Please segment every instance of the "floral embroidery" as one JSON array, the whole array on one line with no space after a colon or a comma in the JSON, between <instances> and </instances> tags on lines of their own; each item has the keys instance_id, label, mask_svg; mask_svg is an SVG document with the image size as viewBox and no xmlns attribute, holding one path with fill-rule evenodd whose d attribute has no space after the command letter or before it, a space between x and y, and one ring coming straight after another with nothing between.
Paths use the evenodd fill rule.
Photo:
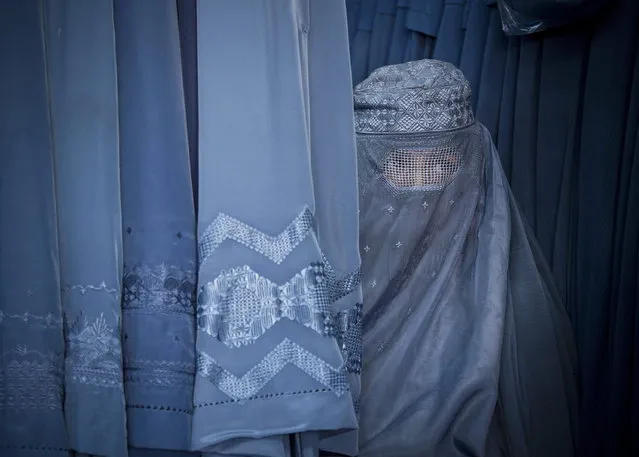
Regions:
<instances>
[{"instance_id":1,"label":"floral embroidery","mask_svg":"<svg viewBox=\"0 0 639 457\"><path fill-rule=\"evenodd\" d=\"M119 320L116 316L117 326L109 325L103 313L90 321L82 314L71 321L67 321L66 334L67 353L66 362L67 375L71 381L103 387L120 387L122 383L120 332Z\"/></svg>"},{"instance_id":2,"label":"floral embroidery","mask_svg":"<svg viewBox=\"0 0 639 457\"><path fill-rule=\"evenodd\" d=\"M122 306L124 312L144 312L170 314L179 314L194 315L195 289L195 272L164 264L151 267L145 265L125 266L123 283Z\"/></svg>"},{"instance_id":3,"label":"floral embroidery","mask_svg":"<svg viewBox=\"0 0 639 457\"><path fill-rule=\"evenodd\" d=\"M195 293L195 272L191 269L162 263L157 265L125 264L122 299L123 321L124 377L127 407L136 409L147 408L168 411L179 410L188 413L187 406L191 404L195 373L195 337L194 333ZM148 391L155 392L151 397Z\"/></svg>"}]
</instances>

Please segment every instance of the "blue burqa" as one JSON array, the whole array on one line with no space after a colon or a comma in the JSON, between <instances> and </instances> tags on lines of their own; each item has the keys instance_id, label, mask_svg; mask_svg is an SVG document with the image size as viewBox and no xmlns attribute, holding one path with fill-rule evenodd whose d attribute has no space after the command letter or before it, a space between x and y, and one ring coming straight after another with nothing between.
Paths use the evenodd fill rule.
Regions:
<instances>
[{"instance_id":1,"label":"blue burqa","mask_svg":"<svg viewBox=\"0 0 639 457\"><path fill-rule=\"evenodd\" d=\"M429 59L379 69L355 88L355 113L359 161L362 282L364 293L363 361L360 432L360 457L495 457L574 456L576 439L576 357L571 327L544 261L517 208L486 128L474 120L470 99L470 85L461 72L450 64Z\"/></svg>"}]
</instances>

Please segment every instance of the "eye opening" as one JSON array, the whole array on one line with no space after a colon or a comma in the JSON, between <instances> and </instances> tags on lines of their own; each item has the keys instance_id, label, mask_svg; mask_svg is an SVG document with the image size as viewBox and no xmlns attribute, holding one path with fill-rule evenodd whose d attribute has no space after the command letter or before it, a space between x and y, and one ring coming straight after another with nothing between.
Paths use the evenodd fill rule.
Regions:
<instances>
[{"instance_id":1,"label":"eye opening","mask_svg":"<svg viewBox=\"0 0 639 457\"><path fill-rule=\"evenodd\" d=\"M396 149L389 154L382 166L381 172L388 183L397 188L418 190L443 188L451 182L461 167L461 157L458 149L448 146L431 149Z\"/></svg>"}]
</instances>

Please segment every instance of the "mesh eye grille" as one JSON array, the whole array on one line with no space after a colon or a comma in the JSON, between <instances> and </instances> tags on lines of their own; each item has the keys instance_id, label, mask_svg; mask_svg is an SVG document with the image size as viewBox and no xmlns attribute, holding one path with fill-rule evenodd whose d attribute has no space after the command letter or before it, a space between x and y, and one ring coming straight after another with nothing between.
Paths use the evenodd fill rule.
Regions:
<instances>
[{"instance_id":1,"label":"mesh eye grille","mask_svg":"<svg viewBox=\"0 0 639 457\"><path fill-rule=\"evenodd\" d=\"M394 150L387 158L382 167L382 172L387 181L396 188L427 188L431 189L444 187L451 181L461 166L460 154L453 147L442 147L430 150L410 150L402 149Z\"/></svg>"}]
</instances>

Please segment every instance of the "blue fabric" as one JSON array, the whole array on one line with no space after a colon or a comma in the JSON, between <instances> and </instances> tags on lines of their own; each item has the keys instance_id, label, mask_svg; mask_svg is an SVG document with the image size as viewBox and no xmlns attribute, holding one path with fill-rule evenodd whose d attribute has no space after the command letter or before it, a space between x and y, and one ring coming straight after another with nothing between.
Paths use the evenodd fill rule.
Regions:
<instances>
[{"instance_id":1,"label":"blue fabric","mask_svg":"<svg viewBox=\"0 0 639 457\"><path fill-rule=\"evenodd\" d=\"M54 0L47 2L29 0L0 4L0 63L3 69L0 112L0 206L0 455L8 457L196 457L205 456L318 457L320 449L350 455L358 454L357 417L361 364L361 290L359 286L358 206L346 11L342 1L291 1L274 2L251 14L235 1L176 3L172 0Z\"/></svg>"},{"instance_id":2,"label":"blue fabric","mask_svg":"<svg viewBox=\"0 0 639 457\"><path fill-rule=\"evenodd\" d=\"M462 48L459 66L469 80L473 94L473 108L476 108L479 91L481 76L491 14L491 8L485 5L484 0L470 0L469 5L468 18L465 27L464 43Z\"/></svg>"},{"instance_id":3,"label":"blue fabric","mask_svg":"<svg viewBox=\"0 0 639 457\"><path fill-rule=\"evenodd\" d=\"M406 16L408 12L408 0L397 0L396 6L395 19L389 45L388 64L395 64L403 62L406 45L411 33L405 26Z\"/></svg>"},{"instance_id":4,"label":"blue fabric","mask_svg":"<svg viewBox=\"0 0 639 457\"><path fill-rule=\"evenodd\" d=\"M539 87L540 65L542 50L542 43L538 36L532 36L521 39L519 49L519 64L516 76L505 77L505 82L508 81L516 87L514 98L515 102L512 131L513 139L513 146L511 162L511 179L513 192L520 196L518 200L521 209L527 221L534 231L537 227L536 212L536 175L539 171L536 166Z\"/></svg>"},{"instance_id":5,"label":"blue fabric","mask_svg":"<svg viewBox=\"0 0 639 457\"><path fill-rule=\"evenodd\" d=\"M444 7L444 0L431 0L427 1L415 0L409 0L409 9L406 20L406 27L414 31L433 37L437 36Z\"/></svg>"},{"instance_id":6,"label":"blue fabric","mask_svg":"<svg viewBox=\"0 0 639 457\"><path fill-rule=\"evenodd\" d=\"M0 2L0 64L3 69L3 82L0 86L0 143L2 158L0 170L0 304L0 411L3 418L0 424L0 454L12 457L34 457L46 453L53 457L66 457L68 448L63 401L65 363L64 358L65 347L60 289L59 262L60 257L57 238L53 147L50 131L44 43L41 21L40 2L33 0L22 2Z\"/></svg>"},{"instance_id":7,"label":"blue fabric","mask_svg":"<svg viewBox=\"0 0 639 457\"><path fill-rule=\"evenodd\" d=\"M631 203L635 190L636 148L633 136L638 122L635 114L636 45L636 23L639 17L636 2L625 0L606 2L607 8L586 21L591 6L603 6L598 0L566 3L537 0L509 2L527 13L552 13L550 3L564 10L556 18L580 22L524 37L506 37L502 30L502 21L495 0L475 0L467 3L464 38L459 65L468 78L473 89L477 117L491 132L515 195L528 222L532 225L544 256L548 260L578 337L580 354L582 428L580 453L587 456L614 455L636 449L639 442L630 431L638 427L637 379L629 374L637 365L636 355L631 355L628 349L637 345L637 292L627 278L636 278L636 235L635 224L639 213ZM432 19L425 13L437 8L438 0L415 2L412 12L413 21L392 36L407 36L415 30L432 30ZM405 54L402 61L391 52L387 64L418 58L416 53ZM439 49L452 49L453 40L434 44ZM611 49L617 50L612 61L605 55ZM398 2L397 18L403 12Z\"/></svg>"},{"instance_id":8,"label":"blue fabric","mask_svg":"<svg viewBox=\"0 0 639 457\"><path fill-rule=\"evenodd\" d=\"M571 190L575 183L577 133L579 128L581 90L586 75L582 70L587 55L588 35L587 31L574 29L571 34L548 36L544 39L539 86L538 126L536 166L543 173L537 173L536 218L538 222L536 233L542 250L545 254L551 266L561 293L573 321L577 318L575 313L574 276L569 273L574 267L574 243L570 242L572 236L571 227L574 223L575 211L574 205L575 195Z\"/></svg>"},{"instance_id":9,"label":"blue fabric","mask_svg":"<svg viewBox=\"0 0 639 457\"><path fill-rule=\"evenodd\" d=\"M59 258L60 291L65 327L65 417L70 448L82 453L104 455L126 455L126 429L122 364L123 353L121 338L122 312L120 303L122 259L121 215L116 58L113 6L110 0L92 4L76 0L58 0L47 2L43 11L46 49L50 124L53 143Z\"/></svg>"},{"instance_id":10,"label":"blue fabric","mask_svg":"<svg viewBox=\"0 0 639 457\"><path fill-rule=\"evenodd\" d=\"M449 62L458 66L462 50L464 38L464 15L466 8L466 0L445 0L441 21L437 35L437 39L433 51L432 58Z\"/></svg>"},{"instance_id":11,"label":"blue fabric","mask_svg":"<svg viewBox=\"0 0 639 457\"><path fill-rule=\"evenodd\" d=\"M538 33L552 28L563 27L579 22L596 14L601 14L604 9L613 5L617 0L573 0L569 2L558 0L498 0L505 32L509 35L526 35Z\"/></svg>"},{"instance_id":12,"label":"blue fabric","mask_svg":"<svg viewBox=\"0 0 639 457\"><path fill-rule=\"evenodd\" d=\"M632 268L628 257L614 257L617 234L617 214L625 212L636 218L637 207L621 206L619 197L630 190L620 187L629 164L623 162L626 132L637 124L627 124L634 76L631 70L636 59L637 23L639 16L639 3L623 0L604 23L598 24L591 39L582 102L579 160L576 190L579 194L576 233L576 255L577 295L575 300L579 305L577 324L583 371L582 383L585 430L605 429L608 433L601 435L589 434L584 436L584 456L611 455L621 452L622 446L637 446L637 437L630 438L628 434L635 424L632 415L638 412L630 408L629 396L637 394L625 390L625 396L612 391L626 373L617 362L618 347L633 344L632 331L637 332L636 327L619 333L612 330L617 328L617 312L637 312L637 301L629 291L620 295L611 294L618 286L618 269ZM634 373L633 389L636 393L638 383ZM618 69L604 72L603 65ZM615 48L615 53L611 55L608 50Z\"/></svg>"},{"instance_id":13,"label":"blue fabric","mask_svg":"<svg viewBox=\"0 0 639 457\"><path fill-rule=\"evenodd\" d=\"M114 4L117 53L120 141L120 181L122 192L122 216L124 255L122 308L123 312L124 367L127 413L128 442L131 447L154 449L189 450L194 378L194 305L196 274L195 220L184 101L180 68L180 48L175 3L170 0L157 1L149 0L125 1L115 0Z\"/></svg>"},{"instance_id":14,"label":"blue fabric","mask_svg":"<svg viewBox=\"0 0 639 457\"><path fill-rule=\"evenodd\" d=\"M333 315L350 311L361 298L356 278L359 265L356 172L345 7L340 1L266 2L251 11L236 1L212 2L205 0L198 2L198 57L200 126L199 149L199 190L198 233L200 251L196 380L195 384L192 447L217 455L280 456L290 444L288 434L300 433L303 443L313 442L319 432L330 432L320 444L324 449L352 455L357 454L356 421L354 403L359 391L358 367L344 367L341 349L332 333ZM309 298L300 302L292 295L295 290ZM237 299L229 306L224 300L229 294ZM275 49L279 58L271 59Z\"/></svg>"},{"instance_id":15,"label":"blue fabric","mask_svg":"<svg viewBox=\"0 0 639 457\"><path fill-rule=\"evenodd\" d=\"M354 36L357 29L360 7L361 9L362 0L346 0L347 12L347 22L349 37L349 41L353 39Z\"/></svg>"},{"instance_id":16,"label":"blue fabric","mask_svg":"<svg viewBox=\"0 0 639 457\"><path fill-rule=\"evenodd\" d=\"M351 40L350 49L351 67L353 82L355 84L363 80L373 69L370 64L370 39L375 17L376 5L378 0L363 0L358 10L357 22L355 26L354 36Z\"/></svg>"},{"instance_id":17,"label":"blue fabric","mask_svg":"<svg viewBox=\"0 0 639 457\"><path fill-rule=\"evenodd\" d=\"M184 101L185 105L191 168L191 176L195 205L197 209L198 148L198 108L197 89L198 85L197 70L197 33L196 0L177 0L178 22L180 37L180 47L182 63L182 74L184 90Z\"/></svg>"},{"instance_id":18,"label":"blue fabric","mask_svg":"<svg viewBox=\"0 0 639 457\"><path fill-rule=\"evenodd\" d=\"M515 137L514 132L516 123L515 118L515 113L517 106L517 99L516 95L518 87L517 82L517 76L521 59L520 52L520 41L517 39L512 39L508 41L506 53L506 60L504 70L504 76L497 134L497 142L500 147L499 152L501 163L507 177L510 179L513 173L513 163L514 151L517 150L514 146Z\"/></svg>"},{"instance_id":19,"label":"blue fabric","mask_svg":"<svg viewBox=\"0 0 639 457\"><path fill-rule=\"evenodd\" d=\"M568 317L542 258L509 190L488 131L478 124L445 132L430 131L383 134L358 130L358 153L360 157L361 216L364 300L364 362L362 375L361 456L413 455L488 456L552 455L559 457L575 455L577 414L576 351ZM442 87L425 90L438 102L459 110L446 96L452 84L440 76ZM357 86L356 105L370 109L373 89ZM388 389L397 393L390 402L383 393ZM405 184L411 178L421 183ZM441 166L453 162L457 168ZM388 94L378 100L388 101Z\"/></svg>"},{"instance_id":20,"label":"blue fabric","mask_svg":"<svg viewBox=\"0 0 639 457\"><path fill-rule=\"evenodd\" d=\"M426 2L418 0L408 0L409 5L405 21L405 26L411 33L404 56L405 61L414 60L431 57L435 43L435 38L438 34L441 17L444 5L444 0L435 0Z\"/></svg>"},{"instance_id":21,"label":"blue fabric","mask_svg":"<svg viewBox=\"0 0 639 457\"><path fill-rule=\"evenodd\" d=\"M484 55L479 87L478 88L476 113L478 118L489 130L494 138L498 137L500 111L507 53L507 41L501 30L501 25L499 13L495 7L491 7L490 15L485 48L481 51Z\"/></svg>"},{"instance_id":22,"label":"blue fabric","mask_svg":"<svg viewBox=\"0 0 639 457\"><path fill-rule=\"evenodd\" d=\"M396 4L396 0L378 0L372 29L369 65L369 71L373 70L385 64L388 61L390 44L395 21Z\"/></svg>"}]
</instances>

